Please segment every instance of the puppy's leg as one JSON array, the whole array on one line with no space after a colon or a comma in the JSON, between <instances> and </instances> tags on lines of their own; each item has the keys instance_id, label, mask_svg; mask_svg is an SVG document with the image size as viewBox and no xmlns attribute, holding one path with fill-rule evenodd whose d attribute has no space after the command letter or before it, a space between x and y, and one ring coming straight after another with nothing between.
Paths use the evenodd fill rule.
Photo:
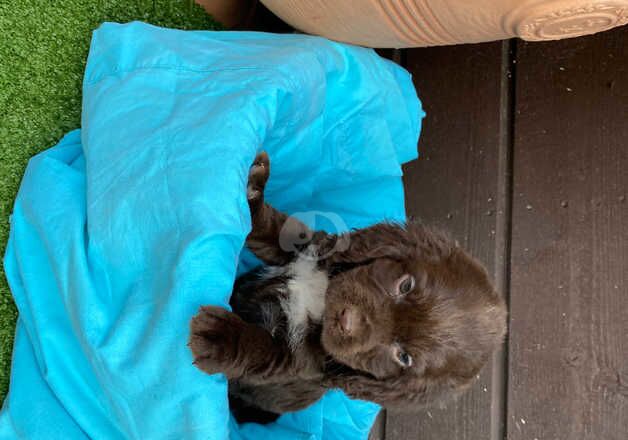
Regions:
<instances>
[{"instance_id":1,"label":"puppy's leg","mask_svg":"<svg viewBox=\"0 0 628 440\"><path fill-rule=\"evenodd\" d=\"M278 265L286 264L293 259L300 246L322 241L328 235L323 232L314 232L295 217L291 217L275 209L264 201L264 189L270 174L270 162L267 154L263 152L258 154L250 170L247 188L247 197L250 209L252 224L252 230L247 238L246 245L257 257L267 264Z\"/></svg>"},{"instance_id":2,"label":"puppy's leg","mask_svg":"<svg viewBox=\"0 0 628 440\"><path fill-rule=\"evenodd\" d=\"M263 382L273 376L286 374L293 366L293 357L287 346L279 343L273 339L269 332L258 326L246 322L233 313L219 307L203 306L190 323L191 335L188 344L194 356L194 364L200 369L209 374L223 373L230 379L245 379L250 383Z\"/></svg>"}]
</instances>

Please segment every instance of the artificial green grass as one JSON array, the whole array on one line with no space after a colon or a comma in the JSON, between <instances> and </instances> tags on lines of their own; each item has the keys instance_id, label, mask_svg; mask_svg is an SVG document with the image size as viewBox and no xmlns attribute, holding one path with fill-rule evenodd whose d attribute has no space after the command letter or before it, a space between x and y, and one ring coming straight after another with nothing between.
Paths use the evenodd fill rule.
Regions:
<instances>
[{"instance_id":1,"label":"artificial green grass","mask_svg":"<svg viewBox=\"0 0 628 440\"><path fill-rule=\"evenodd\" d=\"M4 255L9 227L8 217L24 170L29 158L42 150L53 146L64 134L80 126L81 100L81 83L92 31L104 21L125 22L139 20L162 26L184 29L219 29L219 25L191 0L1 0L0 5L0 254ZM8 388L13 337L17 313L3 272L0 268L0 399L4 399Z\"/></svg>"}]
</instances>

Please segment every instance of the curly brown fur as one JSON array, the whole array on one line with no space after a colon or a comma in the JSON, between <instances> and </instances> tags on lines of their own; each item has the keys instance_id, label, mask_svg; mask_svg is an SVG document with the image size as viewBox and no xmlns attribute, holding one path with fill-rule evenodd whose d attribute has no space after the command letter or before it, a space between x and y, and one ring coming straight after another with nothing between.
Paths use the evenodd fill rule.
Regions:
<instances>
[{"instance_id":1,"label":"curly brown fur","mask_svg":"<svg viewBox=\"0 0 628 440\"><path fill-rule=\"evenodd\" d=\"M224 373L230 381L230 398L273 413L298 410L314 402L329 388L340 388L352 397L376 402L388 407L428 405L456 395L468 387L503 338L506 328L506 307L495 291L484 267L444 234L417 223L398 224L384 223L340 235L309 230L305 225L264 203L264 188L270 172L268 157L261 152L251 169L247 193L251 210L252 228L246 244L267 266L236 280L231 302L233 313L217 307L203 307L191 323L190 345L197 367L210 374Z\"/></svg>"}]
</instances>

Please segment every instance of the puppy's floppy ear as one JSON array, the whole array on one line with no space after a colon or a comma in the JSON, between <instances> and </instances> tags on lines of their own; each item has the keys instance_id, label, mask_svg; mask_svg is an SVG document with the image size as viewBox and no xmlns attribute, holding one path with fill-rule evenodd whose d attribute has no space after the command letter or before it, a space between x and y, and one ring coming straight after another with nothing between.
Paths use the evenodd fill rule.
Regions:
<instances>
[{"instance_id":1,"label":"puppy's floppy ear","mask_svg":"<svg viewBox=\"0 0 628 440\"><path fill-rule=\"evenodd\" d=\"M448 258L459 246L458 242L453 239L443 231L432 227L427 226L420 222L416 221L412 221L405 224L405 229L408 235L412 236L412 241L416 247L417 253L421 258L435 262Z\"/></svg>"},{"instance_id":2,"label":"puppy's floppy ear","mask_svg":"<svg viewBox=\"0 0 628 440\"><path fill-rule=\"evenodd\" d=\"M412 409L420 408L426 405L438 404L452 399L458 396L471 384L472 380L453 379L446 381L441 380L435 381L424 376L406 375L397 378L379 379L359 374L354 375L331 377L325 380L325 386L332 388L338 388L342 390L349 396L356 399L365 400L377 403L387 408Z\"/></svg>"},{"instance_id":3,"label":"puppy's floppy ear","mask_svg":"<svg viewBox=\"0 0 628 440\"><path fill-rule=\"evenodd\" d=\"M409 234L404 225L391 223L381 223L370 227L356 230L336 238L343 241L348 244L344 248L334 252L330 252L327 261L332 264L354 263L355 264L364 263L378 258L387 257L397 259L403 259L415 254L416 250L415 241L413 236Z\"/></svg>"},{"instance_id":4,"label":"puppy's floppy ear","mask_svg":"<svg viewBox=\"0 0 628 440\"><path fill-rule=\"evenodd\" d=\"M351 263L355 264L364 263L374 259L386 257L397 259L405 259L413 257L419 257L429 260L437 261L448 257L457 246L455 242L442 232L428 227L417 221L410 221L406 224L386 223L380 223L367 228L356 230L341 236L335 236L335 240L342 241L347 244L335 252L329 250L327 260L330 264L338 264ZM329 242L328 249L332 248L335 243Z\"/></svg>"}]
</instances>

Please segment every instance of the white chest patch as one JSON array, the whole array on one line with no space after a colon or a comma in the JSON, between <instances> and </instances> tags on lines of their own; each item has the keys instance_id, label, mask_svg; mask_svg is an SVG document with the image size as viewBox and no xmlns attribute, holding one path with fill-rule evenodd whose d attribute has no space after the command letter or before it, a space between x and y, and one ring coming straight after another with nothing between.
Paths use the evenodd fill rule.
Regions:
<instances>
[{"instance_id":1,"label":"white chest patch","mask_svg":"<svg viewBox=\"0 0 628 440\"><path fill-rule=\"evenodd\" d=\"M288 293L287 298L281 305L288 319L289 345L292 350L296 349L302 341L309 321L320 322L322 318L325 306L325 296L329 282L327 274L317 268L316 260L301 256L288 266L288 275L290 279L287 284Z\"/></svg>"}]
</instances>

